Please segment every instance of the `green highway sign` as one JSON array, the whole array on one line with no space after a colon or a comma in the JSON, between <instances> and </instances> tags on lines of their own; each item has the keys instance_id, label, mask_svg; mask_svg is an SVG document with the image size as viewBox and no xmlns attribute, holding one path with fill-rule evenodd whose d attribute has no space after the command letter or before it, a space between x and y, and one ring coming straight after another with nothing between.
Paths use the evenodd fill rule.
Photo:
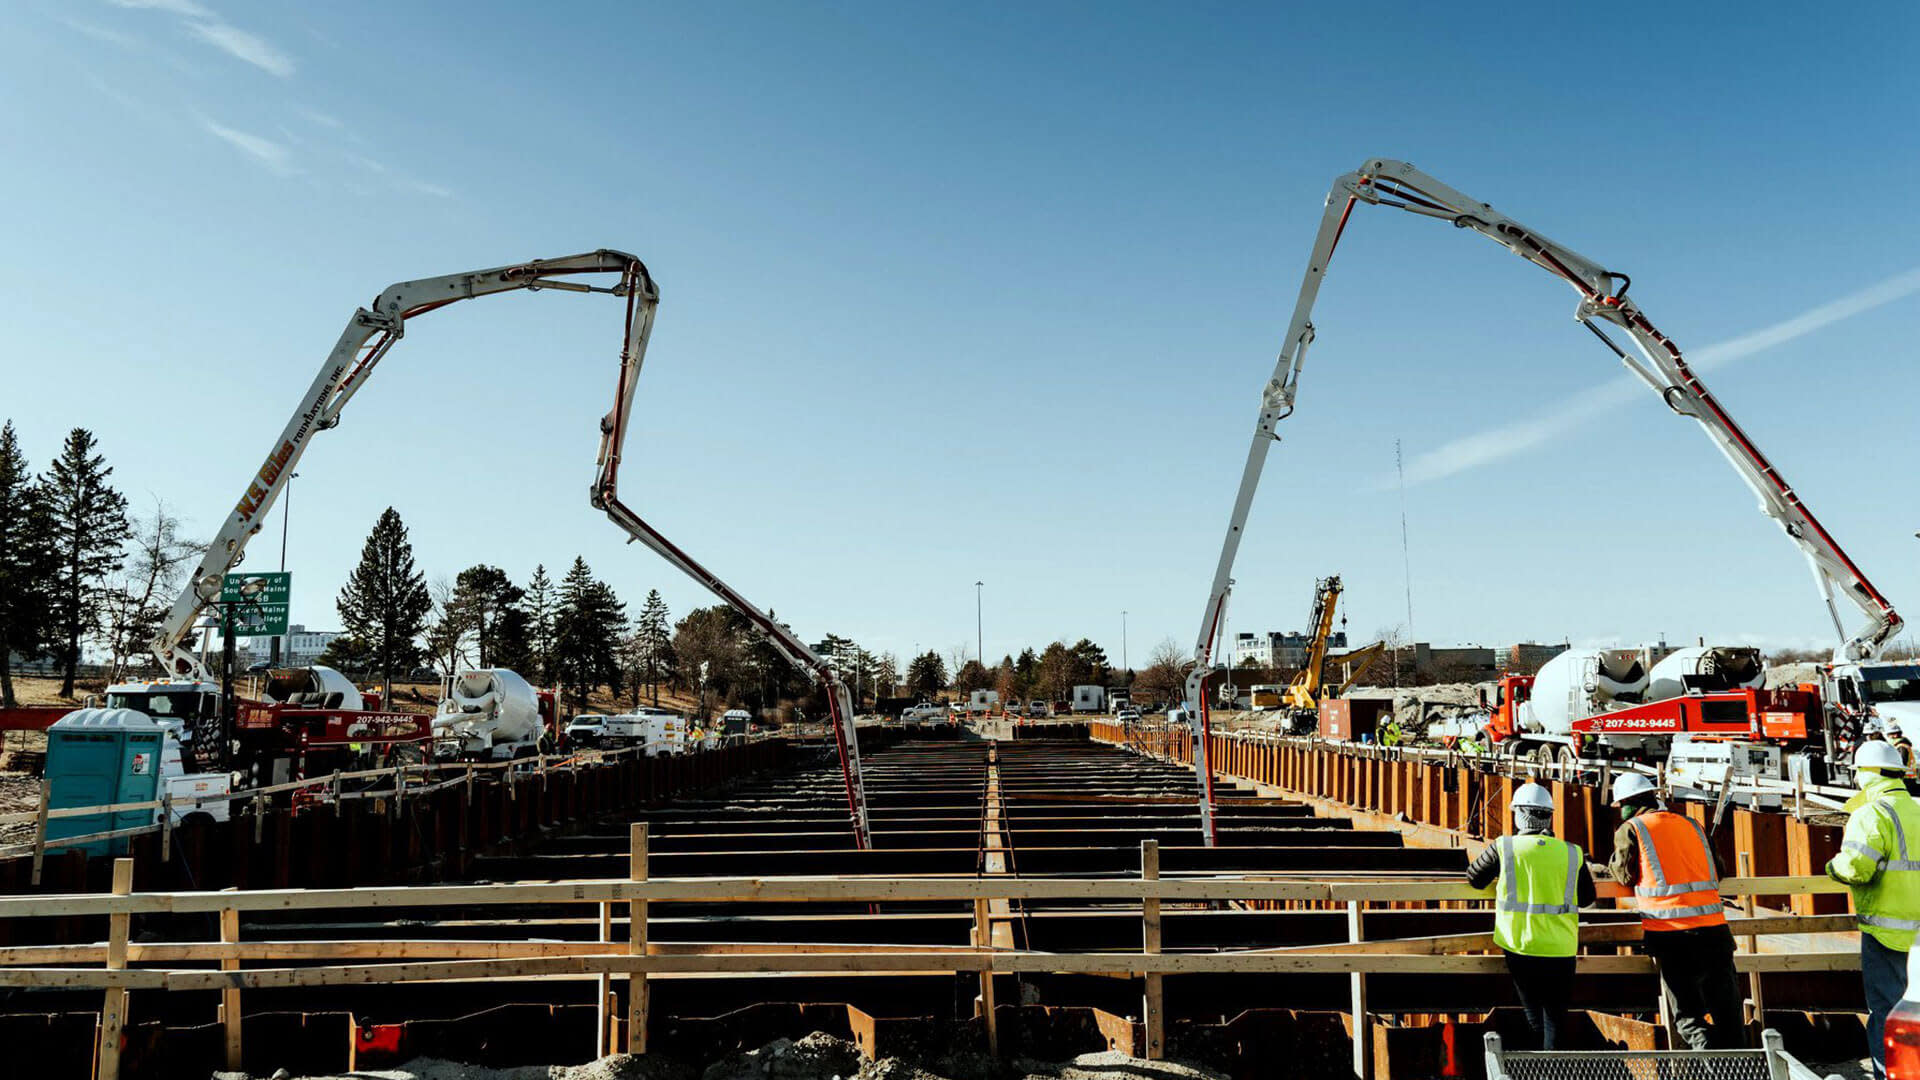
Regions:
<instances>
[{"instance_id":1,"label":"green highway sign","mask_svg":"<svg viewBox=\"0 0 1920 1080\"><path fill-rule=\"evenodd\" d=\"M224 610L233 621L234 634L244 637L285 635L288 629L290 572L267 572L263 573L232 573L225 575L220 599Z\"/></svg>"}]
</instances>

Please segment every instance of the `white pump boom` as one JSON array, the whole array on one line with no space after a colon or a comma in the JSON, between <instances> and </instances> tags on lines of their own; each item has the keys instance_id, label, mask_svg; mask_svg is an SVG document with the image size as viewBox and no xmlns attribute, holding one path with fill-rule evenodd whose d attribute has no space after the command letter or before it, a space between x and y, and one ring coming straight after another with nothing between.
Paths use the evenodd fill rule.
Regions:
<instances>
[{"instance_id":1,"label":"white pump boom","mask_svg":"<svg viewBox=\"0 0 1920 1080\"><path fill-rule=\"evenodd\" d=\"M829 666L792 635L643 522L616 499L614 482L629 409L658 304L658 289L638 257L606 249L591 253L394 284L353 316L270 452L162 623L150 647L164 670L175 678L211 679L202 661L184 646L196 617L219 597L225 575L234 569L292 475L313 434L337 425L342 410L393 345L404 335L407 320L461 300L524 289L607 294L627 300L619 388L615 409L603 422L598 474L591 500L632 535L720 597L768 635L789 660L828 684L854 831L860 849L871 845L848 691ZM599 274L618 275L612 285L591 284L574 278Z\"/></svg>"},{"instance_id":2,"label":"white pump boom","mask_svg":"<svg viewBox=\"0 0 1920 1080\"><path fill-rule=\"evenodd\" d=\"M1676 413L1695 419L1759 499L1761 512L1776 521L1808 560L1840 640L1835 660L1870 660L1904 625L1888 599L1870 582L1801 501L1792 487L1725 411L1685 361L1679 348L1657 330L1626 295L1630 281L1474 200L1404 162L1376 158L1334 181L1286 334L1271 377L1263 391L1257 422L1199 633L1194 668L1185 685L1187 714L1200 717L1197 759L1203 832L1209 846L1215 841L1205 680L1218 669L1213 660L1241 535L1277 423L1292 413L1304 356L1315 335L1310 313L1331 257L1356 203L1390 206L1471 229L1567 281L1581 295L1574 315ZM1848 635L1834 600L1835 586L1866 615L1866 621ZM1626 332L1639 356L1630 355L1595 323L1612 323Z\"/></svg>"}]
</instances>

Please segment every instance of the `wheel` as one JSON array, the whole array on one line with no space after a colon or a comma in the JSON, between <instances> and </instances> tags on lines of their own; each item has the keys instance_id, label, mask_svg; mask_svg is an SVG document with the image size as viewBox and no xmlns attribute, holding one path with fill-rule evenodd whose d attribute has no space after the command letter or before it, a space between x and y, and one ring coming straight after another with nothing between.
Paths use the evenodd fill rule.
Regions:
<instances>
[{"instance_id":1,"label":"wheel","mask_svg":"<svg viewBox=\"0 0 1920 1080\"><path fill-rule=\"evenodd\" d=\"M1561 779L1574 782L1578 777L1580 772L1579 758L1575 750L1569 746L1560 746L1556 755Z\"/></svg>"},{"instance_id":2,"label":"wheel","mask_svg":"<svg viewBox=\"0 0 1920 1080\"><path fill-rule=\"evenodd\" d=\"M212 814L202 810L198 810L185 814L179 823L179 827L204 827L212 824L216 821Z\"/></svg>"}]
</instances>

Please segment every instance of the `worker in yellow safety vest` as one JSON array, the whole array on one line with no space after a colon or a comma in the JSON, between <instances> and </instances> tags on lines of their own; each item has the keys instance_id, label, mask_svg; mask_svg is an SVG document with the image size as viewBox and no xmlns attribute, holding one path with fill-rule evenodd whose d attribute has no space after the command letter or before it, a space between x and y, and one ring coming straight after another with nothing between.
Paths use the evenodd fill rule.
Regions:
<instances>
[{"instance_id":1,"label":"worker in yellow safety vest","mask_svg":"<svg viewBox=\"0 0 1920 1080\"><path fill-rule=\"evenodd\" d=\"M1381 746L1390 748L1398 745L1402 740L1401 728L1396 720L1390 720L1381 730L1379 740Z\"/></svg>"},{"instance_id":2,"label":"worker in yellow safety vest","mask_svg":"<svg viewBox=\"0 0 1920 1080\"><path fill-rule=\"evenodd\" d=\"M1861 938L1861 970L1869 1013L1868 1038L1876 1078L1884 1075L1884 1026L1890 1010L1903 999L1907 984L1907 959L1920 923L1920 853L1910 850L1908 836L1920 836L1920 805L1907 792L1903 778L1909 768L1895 744L1875 740L1856 747L1853 770L1861 789L1844 804L1850 815L1844 831L1841 850L1826 864L1827 875L1851 887Z\"/></svg>"},{"instance_id":3,"label":"worker in yellow safety vest","mask_svg":"<svg viewBox=\"0 0 1920 1080\"><path fill-rule=\"evenodd\" d=\"M1540 1049L1557 1050L1572 988L1578 949L1578 908L1594 903L1595 887L1580 846L1552 837L1553 804L1551 793L1539 783L1527 783L1515 792L1511 805L1515 832L1488 845L1467 869L1468 883L1477 888L1495 885L1495 942L1502 950L1529 1026Z\"/></svg>"},{"instance_id":4,"label":"worker in yellow safety vest","mask_svg":"<svg viewBox=\"0 0 1920 1080\"><path fill-rule=\"evenodd\" d=\"M1717 866L1705 830L1689 817L1665 809L1656 789L1644 774L1627 773L1614 780L1611 801L1623 819L1616 832L1608 873L1620 884L1632 887L1643 930L1642 950L1656 961L1675 1033L1693 1050L1740 1048L1746 1042L1743 1000L1733 961L1735 947L1718 890Z\"/></svg>"}]
</instances>

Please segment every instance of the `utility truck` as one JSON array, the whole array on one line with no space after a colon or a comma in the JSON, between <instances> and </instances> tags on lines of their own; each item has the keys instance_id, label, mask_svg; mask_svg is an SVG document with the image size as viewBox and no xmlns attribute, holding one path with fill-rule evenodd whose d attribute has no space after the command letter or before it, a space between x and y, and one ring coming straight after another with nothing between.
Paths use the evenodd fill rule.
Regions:
<instances>
[{"instance_id":1,"label":"utility truck","mask_svg":"<svg viewBox=\"0 0 1920 1080\"><path fill-rule=\"evenodd\" d=\"M649 706L643 706L633 711L611 716L605 720L603 742L612 747L641 747L648 757L682 753L687 749L691 726L682 714L665 708Z\"/></svg>"}]
</instances>

